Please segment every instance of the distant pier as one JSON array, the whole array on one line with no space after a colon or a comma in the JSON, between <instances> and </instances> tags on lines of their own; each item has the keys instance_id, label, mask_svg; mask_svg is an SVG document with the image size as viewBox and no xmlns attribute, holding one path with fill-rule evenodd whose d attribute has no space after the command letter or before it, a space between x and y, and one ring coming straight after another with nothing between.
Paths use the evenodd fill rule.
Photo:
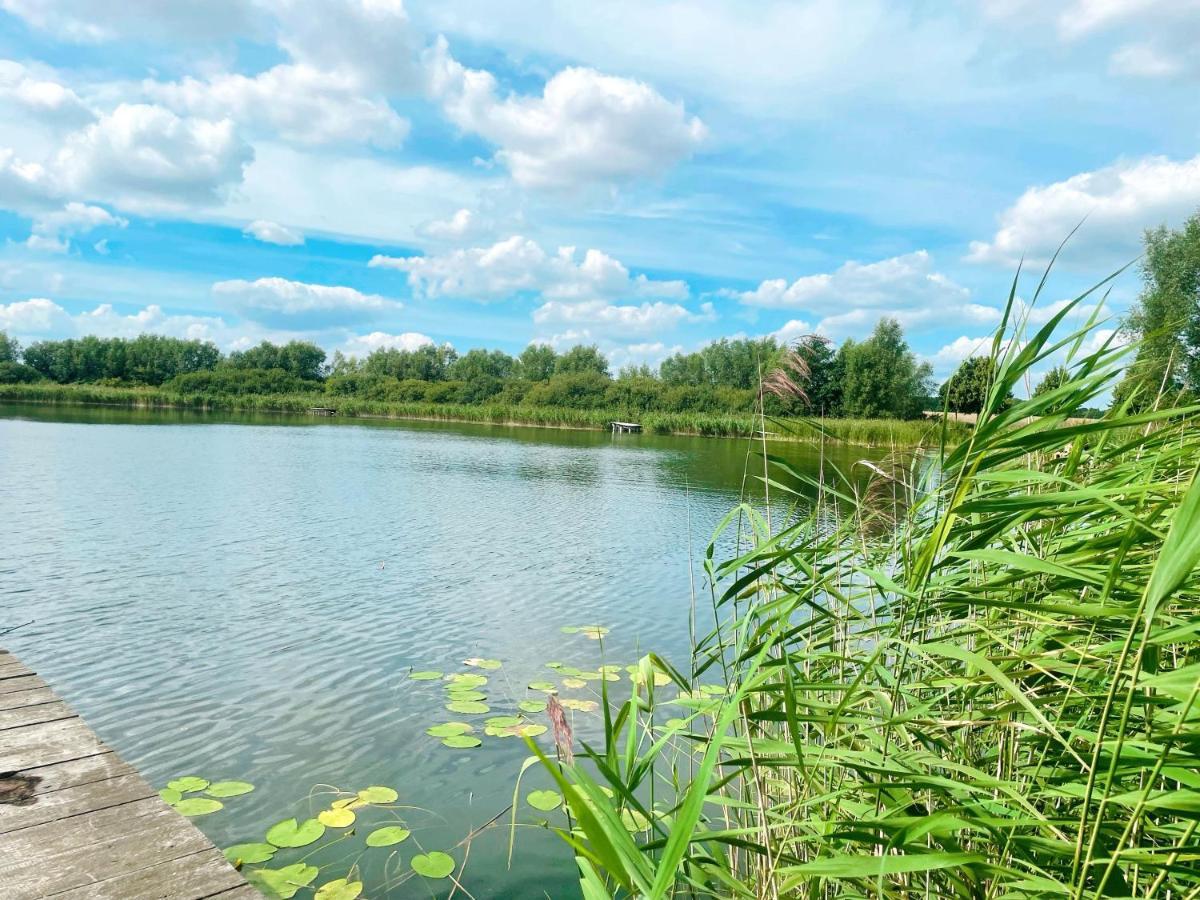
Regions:
<instances>
[{"instance_id":1,"label":"distant pier","mask_svg":"<svg viewBox=\"0 0 1200 900\"><path fill-rule=\"evenodd\" d=\"M309 411L311 414L321 416L336 416L337 412L336 408L324 407L312 407Z\"/></svg>"},{"instance_id":2,"label":"distant pier","mask_svg":"<svg viewBox=\"0 0 1200 900\"><path fill-rule=\"evenodd\" d=\"M641 424L628 422L619 422L615 421L611 423L611 428L614 433L620 433L624 432L631 433L639 433L643 430Z\"/></svg>"},{"instance_id":3,"label":"distant pier","mask_svg":"<svg viewBox=\"0 0 1200 900\"><path fill-rule=\"evenodd\" d=\"M106 746L40 677L5 650L0 650L0 895L9 900L55 897L64 900L255 900L260 897L198 828L165 803L136 771Z\"/></svg>"}]
</instances>

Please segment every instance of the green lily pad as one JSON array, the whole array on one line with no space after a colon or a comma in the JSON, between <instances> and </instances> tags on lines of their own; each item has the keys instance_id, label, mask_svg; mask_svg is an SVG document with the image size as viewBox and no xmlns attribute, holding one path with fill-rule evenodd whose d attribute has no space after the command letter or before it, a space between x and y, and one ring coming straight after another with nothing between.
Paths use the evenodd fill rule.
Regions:
<instances>
[{"instance_id":1,"label":"green lily pad","mask_svg":"<svg viewBox=\"0 0 1200 900\"><path fill-rule=\"evenodd\" d=\"M418 874L431 879L440 879L448 877L453 871L455 867L455 863L452 857L445 853L436 851L425 854L415 855L410 862L411 869Z\"/></svg>"},{"instance_id":2,"label":"green lily pad","mask_svg":"<svg viewBox=\"0 0 1200 900\"><path fill-rule=\"evenodd\" d=\"M396 791L390 787L380 786L371 786L358 792L358 798L366 803L380 804L391 803L398 800L398 795Z\"/></svg>"},{"instance_id":3,"label":"green lily pad","mask_svg":"<svg viewBox=\"0 0 1200 900\"><path fill-rule=\"evenodd\" d=\"M349 881L344 878L340 878L326 883L317 889L314 900L356 900L362 893L363 885L361 881Z\"/></svg>"},{"instance_id":4,"label":"green lily pad","mask_svg":"<svg viewBox=\"0 0 1200 900\"><path fill-rule=\"evenodd\" d=\"M585 712L589 712L596 711L599 707L598 702L593 700L583 700L571 698L564 698L560 704L565 708Z\"/></svg>"},{"instance_id":5,"label":"green lily pad","mask_svg":"<svg viewBox=\"0 0 1200 900\"><path fill-rule=\"evenodd\" d=\"M551 811L559 807L563 800L562 796L558 793L552 790L536 790L529 793L526 798L526 802L532 807L540 811L547 812Z\"/></svg>"},{"instance_id":6,"label":"green lily pad","mask_svg":"<svg viewBox=\"0 0 1200 900\"><path fill-rule=\"evenodd\" d=\"M579 633L580 629L578 626L562 626L560 630L565 634L575 634Z\"/></svg>"},{"instance_id":7,"label":"green lily pad","mask_svg":"<svg viewBox=\"0 0 1200 900\"><path fill-rule=\"evenodd\" d=\"M601 665L597 670L603 673L619 673L621 670L621 666L616 664L610 664L606 665Z\"/></svg>"},{"instance_id":8,"label":"green lily pad","mask_svg":"<svg viewBox=\"0 0 1200 900\"><path fill-rule=\"evenodd\" d=\"M454 673L447 676L447 680L464 688L474 688L484 686L488 681L488 677L472 673Z\"/></svg>"},{"instance_id":9,"label":"green lily pad","mask_svg":"<svg viewBox=\"0 0 1200 900\"><path fill-rule=\"evenodd\" d=\"M407 839L411 833L408 829L398 826L387 826L372 831L366 838L365 842L367 846L376 848L390 846L400 843Z\"/></svg>"},{"instance_id":10,"label":"green lily pad","mask_svg":"<svg viewBox=\"0 0 1200 900\"><path fill-rule=\"evenodd\" d=\"M241 795L250 792L254 790L254 786L248 782L240 781L224 781L210 784L205 792L210 796L220 798L227 798Z\"/></svg>"},{"instance_id":11,"label":"green lily pad","mask_svg":"<svg viewBox=\"0 0 1200 900\"><path fill-rule=\"evenodd\" d=\"M478 747L482 743L479 739L469 735L452 735L442 739L442 744L447 747L458 749L466 749Z\"/></svg>"},{"instance_id":12,"label":"green lily pad","mask_svg":"<svg viewBox=\"0 0 1200 900\"><path fill-rule=\"evenodd\" d=\"M546 701L538 700L523 700L518 703L518 708L524 712L533 713L543 712L546 708Z\"/></svg>"},{"instance_id":13,"label":"green lily pad","mask_svg":"<svg viewBox=\"0 0 1200 900\"><path fill-rule=\"evenodd\" d=\"M163 788L158 791L159 796L168 804L173 805L181 800L183 795L180 791L169 788Z\"/></svg>"},{"instance_id":14,"label":"green lily pad","mask_svg":"<svg viewBox=\"0 0 1200 900\"><path fill-rule=\"evenodd\" d=\"M367 804L357 796L338 799L331 804L332 809L339 809L346 808L354 810Z\"/></svg>"},{"instance_id":15,"label":"green lily pad","mask_svg":"<svg viewBox=\"0 0 1200 900\"><path fill-rule=\"evenodd\" d=\"M544 664L547 668L554 669L560 669L563 667L563 663L556 661L552 661Z\"/></svg>"},{"instance_id":16,"label":"green lily pad","mask_svg":"<svg viewBox=\"0 0 1200 900\"><path fill-rule=\"evenodd\" d=\"M257 869L246 873L247 881L267 896L281 900L290 900L301 888L310 885L319 873L318 867L298 863L278 869Z\"/></svg>"},{"instance_id":17,"label":"green lily pad","mask_svg":"<svg viewBox=\"0 0 1200 900\"><path fill-rule=\"evenodd\" d=\"M470 733L474 728L470 724L461 722L450 722L439 724L426 729L426 733L433 737L441 738Z\"/></svg>"},{"instance_id":18,"label":"green lily pad","mask_svg":"<svg viewBox=\"0 0 1200 900\"><path fill-rule=\"evenodd\" d=\"M319 839L325 833L325 825L315 819L307 819L301 823L295 818L290 818L277 823L270 828L266 835L266 840L277 847L290 848L307 846Z\"/></svg>"},{"instance_id":19,"label":"green lily pad","mask_svg":"<svg viewBox=\"0 0 1200 900\"><path fill-rule=\"evenodd\" d=\"M532 690L540 691L552 694L557 693L557 689L556 685L550 682L540 681L529 683L529 688Z\"/></svg>"},{"instance_id":20,"label":"green lily pad","mask_svg":"<svg viewBox=\"0 0 1200 900\"><path fill-rule=\"evenodd\" d=\"M587 681L582 679L567 677L569 678L564 678L562 683L565 688L572 689L579 689L587 686Z\"/></svg>"},{"instance_id":21,"label":"green lily pad","mask_svg":"<svg viewBox=\"0 0 1200 900\"><path fill-rule=\"evenodd\" d=\"M500 660L481 658L470 658L464 661L464 665L472 666L487 670L495 670L501 668L502 664Z\"/></svg>"},{"instance_id":22,"label":"green lily pad","mask_svg":"<svg viewBox=\"0 0 1200 900\"><path fill-rule=\"evenodd\" d=\"M225 856L230 863L236 865L240 862L244 864L251 864L269 861L278 849L269 843L246 843L232 846L223 851Z\"/></svg>"},{"instance_id":23,"label":"green lily pad","mask_svg":"<svg viewBox=\"0 0 1200 900\"><path fill-rule=\"evenodd\" d=\"M490 712L490 707L481 702L471 701L451 701L445 706L448 711L464 714L485 714Z\"/></svg>"},{"instance_id":24,"label":"green lily pad","mask_svg":"<svg viewBox=\"0 0 1200 900\"><path fill-rule=\"evenodd\" d=\"M593 640L598 640L609 633L609 629L602 626L585 626L580 628L580 632L586 637Z\"/></svg>"},{"instance_id":25,"label":"green lily pad","mask_svg":"<svg viewBox=\"0 0 1200 900\"><path fill-rule=\"evenodd\" d=\"M534 737L542 734L547 731L547 727L539 724L526 722L515 726L497 728L493 727L488 730L488 733L493 733L497 736L507 737L508 736L525 736Z\"/></svg>"},{"instance_id":26,"label":"green lily pad","mask_svg":"<svg viewBox=\"0 0 1200 900\"><path fill-rule=\"evenodd\" d=\"M186 798L172 805L174 809L184 816L192 817L210 814L218 811L224 808L222 803L218 800L205 798Z\"/></svg>"},{"instance_id":27,"label":"green lily pad","mask_svg":"<svg viewBox=\"0 0 1200 900\"><path fill-rule=\"evenodd\" d=\"M454 690L447 693L449 700L455 702L481 702L486 700L486 695L481 692L473 690Z\"/></svg>"},{"instance_id":28,"label":"green lily pad","mask_svg":"<svg viewBox=\"0 0 1200 900\"><path fill-rule=\"evenodd\" d=\"M343 828L348 827L354 823L356 817L354 812L348 808L344 807L340 808L325 810L318 814L318 821L327 827L336 828Z\"/></svg>"},{"instance_id":29,"label":"green lily pad","mask_svg":"<svg viewBox=\"0 0 1200 900\"><path fill-rule=\"evenodd\" d=\"M521 724L523 720L520 716L498 716L489 718L485 721L485 725L495 727L509 727Z\"/></svg>"},{"instance_id":30,"label":"green lily pad","mask_svg":"<svg viewBox=\"0 0 1200 900\"><path fill-rule=\"evenodd\" d=\"M409 679L419 681L429 681L441 679L444 673L437 671L419 671L408 674Z\"/></svg>"},{"instance_id":31,"label":"green lily pad","mask_svg":"<svg viewBox=\"0 0 1200 900\"><path fill-rule=\"evenodd\" d=\"M167 787L178 792L183 793L194 792L203 790L209 786L209 781L195 776L186 776L168 782Z\"/></svg>"}]
</instances>

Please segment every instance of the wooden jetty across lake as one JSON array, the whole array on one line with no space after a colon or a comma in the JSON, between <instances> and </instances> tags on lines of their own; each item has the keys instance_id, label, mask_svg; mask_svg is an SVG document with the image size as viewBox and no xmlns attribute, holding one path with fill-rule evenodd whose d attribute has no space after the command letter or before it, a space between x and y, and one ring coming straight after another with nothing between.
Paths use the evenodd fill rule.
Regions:
<instances>
[{"instance_id":1,"label":"wooden jetty across lake","mask_svg":"<svg viewBox=\"0 0 1200 900\"><path fill-rule=\"evenodd\" d=\"M616 433L621 432L640 433L642 430L642 425L638 423L624 422L619 422L615 421L611 423L612 432Z\"/></svg>"},{"instance_id":2,"label":"wooden jetty across lake","mask_svg":"<svg viewBox=\"0 0 1200 900\"><path fill-rule=\"evenodd\" d=\"M311 414L321 416L336 416L337 412L336 408L324 407L312 407L309 411Z\"/></svg>"},{"instance_id":3,"label":"wooden jetty across lake","mask_svg":"<svg viewBox=\"0 0 1200 900\"><path fill-rule=\"evenodd\" d=\"M197 827L166 804L152 787L112 750L31 670L6 651L0 649L0 895L8 900L53 897L63 900L253 900L260 897Z\"/></svg>"}]
</instances>

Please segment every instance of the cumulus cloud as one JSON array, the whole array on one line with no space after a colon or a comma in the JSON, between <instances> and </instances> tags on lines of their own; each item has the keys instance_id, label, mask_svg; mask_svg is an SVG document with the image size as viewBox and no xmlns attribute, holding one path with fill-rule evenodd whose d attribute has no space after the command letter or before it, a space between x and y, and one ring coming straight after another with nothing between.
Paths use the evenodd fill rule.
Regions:
<instances>
[{"instance_id":1,"label":"cumulus cloud","mask_svg":"<svg viewBox=\"0 0 1200 900\"><path fill-rule=\"evenodd\" d=\"M325 327L373 318L385 311L400 309L401 303L377 295L363 293L351 287L313 284L276 277L266 277L251 281L237 279L217 282L212 287L213 294L247 319L269 325L287 327Z\"/></svg>"},{"instance_id":2,"label":"cumulus cloud","mask_svg":"<svg viewBox=\"0 0 1200 900\"><path fill-rule=\"evenodd\" d=\"M607 75L588 68L566 68L546 82L541 96L499 96L496 78L488 71L468 69L452 57L443 38L425 56L431 96L440 101L448 118L464 131L479 136L498 147L495 158L508 168L519 185L536 188L569 189L596 183L609 183L659 175L692 154L705 138L707 129L698 117L688 116L682 104L670 102L647 84L631 79Z\"/></svg>"},{"instance_id":3,"label":"cumulus cloud","mask_svg":"<svg viewBox=\"0 0 1200 900\"><path fill-rule=\"evenodd\" d=\"M650 341L627 344L613 344L603 348L612 368L619 371L622 367L648 365L654 370L667 358L675 354L684 352L684 347L679 344L669 345L661 341Z\"/></svg>"},{"instance_id":4,"label":"cumulus cloud","mask_svg":"<svg viewBox=\"0 0 1200 900\"><path fill-rule=\"evenodd\" d=\"M12 60L0 60L0 100L11 102L35 115L39 121L70 126L76 126L94 118L92 113L74 91L56 81L36 76L25 66Z\"/></svg>"},{"instance_id":5,"label":"cumulus cloud","mask_svg":"<svg viewBox=\"0 0 1200 900\"><path fill-rule=\"evenodd\" d=\"M339 349L347 356L365 357L375 350L384 349L396 349L410 351L435 343L428 335L416 332L405 332L397 334L375 331L367 334L351 336Z\"/></svg>"},{"instance_id":6,"label":"cumulus cloud","mask_svg":"<svg viewBox=\"0 0 1200 900\"><path fill-rule=\"evenodd\" d=\"M144 104L122 104L86 128L69 136L54 162L57 176L71 193L110 200L128 208L170 206L214 202L242 178L243 169L253 158L253 150L237 136L232 121L181 117L162 107Z\"/></svg>"},{"instance_id":7,"label":"cumulus cloud","mask_svg":"<svg viewBox=\"0 0 1200 900\"><path fill-rule=\"evenodd\" d=\"M581 261L576 261L576 247L562 247L554 254L548 254L533 240L516 235L487 247L460 249L441 255L402 257L374 256L369 266L396 269L407 273L409 284L415 294L427 297L465 297L480 300L497 299L525 292L537 292L549 299L581 299L643 297L686 299L689 293L686 282L652 280L643 275L631 277L628 269L619 261L597 249L588 249Z\"/></svg>"},{"instance_id":8,"label":"cumulus cloud","mask_svg":"<svg viewBox=\"0 0 1200 900\"><path fill-rule=\"evenodd\" d=\"M296 246L304 244L304 235L297 231L271 221L257 220L252 222L243 229L243 233L247 234L262 242L284 246Z\"/></svg>"},{"instance_id":9,"label":"cumulus cloud","mask_svg":"<svg viewBox=\"0 0 1200 900\"><path fill-rule=\"evenodd\" d=\"M467 208L461 208L447 218L429 220L419 225L416 230L419 235L436 240L450 241L467 239L482 230L482 224L478 216Z\"/></svg>"},{"instance_id":10,"label":"cumulus cloud","mask_svg":"<svg viewBox=\"0 0 1200 900\"><path fill-rule=\"evenodd\" d=\"M71 328L71 317L63 308L53 301L45 298L33 298L0 305L0 330L19 336L33 335L37 336L57 333Z\"/></svg>"},{"instance_id":11,"label":"cumulus cloud","mask_svg":"<svg viewBox=\"0 0 1200 900\"><path fill-rule=\"evenodd\" d=\"M227 346L245 336L245 329L233 329L220 317L169 314L157 305L152 304L132 314L121 314L110 304L101 304L88 311L72 314L54 301L44 298L34 298L0 305L0 329L23 338L65 338L91 334L108 337L134 337L143 333L154 333L189 339L208 340Z\"/></svg>"},{"instance_id":12,"label":"cumulus cloud","mask_svg":"<svg viewBox=\"0 0 1200 900\"><path fill-rule=\"evenodd\" d=\"M57 211L40 214L34 218L31 234L26 243L30 248L64 253L68 248L68 238L88 233L97 228L108 226L122 228L128 224L126 219L115 216L101 207L72 201Z\"/></svg>"},{"instance_id":13,"label":"cumulus cloud","mask_svg":"<svg viewBox=\"0 0 1200 900\"><path fill-rule=\"evenodd\" d=\"M1076 225L1083 224L1069 245L1073 252L1092 251L1134 257L1143 228L1180 222L1200 204L1200 156L1180 162L1158 156L1116 163L1098 170L1078 174L1060 182L1030 188L999 217L999 227L990 241L972 241L967 259L974 262L1014 264L1022 257L1036 261L1046 260Z\"/></svg>"},{"instance_id":14,"label":"cumulus cloud","mask_svg":"<svg viewBox=\"0 0 1200 900\"><path fill-rule=\"evenodd\" d=\"M769 335L781 344L790 344L803 337L814 334L815 328L808 322L792 318Z\"/></svg>"},{"instance_id":15,"label":"cumulus cloud","mask_svg":"<svg viewBox=\"0 0 1200 900\"><path fill-rule=\"evenodd\" d=\"M230 117L249 130L271 130L286 140L302 144L323 144L341 142L371 143L380 146L394 146L402 143L410 127L381 96L364 96L362 83L352 72L319 69L307 64L280 64L254 76L226 73L204 80L188 77L173 83L144 82L143 89L150 98L178 112L209 118Z\"/></svg>"},{"instance_id":16,"label":"cumulus cloud","mask_svg":"<svg viewBox=\"0 0 1200 900\"><path fill-rule=\"evenodd\" d=\"M586 330L589 335L623 336L628 335L652 335L671 330L686 322L712 321L717 317L711 303L705 303L699 313L694 313L679 304L660 302L625 305L610 304L602 300L575 301L548 301L534 311L533 322L541 328L565 328L576 331Z\"/></svg>"},{"instance_id":17,"label":"cumulus cloud","mask_svg":"<svg viewBox=\"0 0 1200 900\"><path fill-rule=\"evenodd\" d=\"M43 208L49 204L57 191L52 174L40 163L23 160L17 157L11 148L0 147L0 206L19 211L25 211L31 208Z\"/></svg>"}]
</instances>

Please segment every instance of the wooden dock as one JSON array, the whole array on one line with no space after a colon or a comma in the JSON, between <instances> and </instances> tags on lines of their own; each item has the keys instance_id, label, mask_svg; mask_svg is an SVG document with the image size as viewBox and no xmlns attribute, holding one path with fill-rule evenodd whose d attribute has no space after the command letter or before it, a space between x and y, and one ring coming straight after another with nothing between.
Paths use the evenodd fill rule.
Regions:
<instances>
[{"instance_id":1,"label":"wooden dock","mask_svg":"<svg viewBox=\"0 0 1200 900\"><path fill-rule=\"evenodd\" d=\"M99 740L89 727L31 670L6 651L0 649L0 895L9 900L50 897L66 900L192 900L252 900L260 896L191 822L173 810L135 770Z\"/></svg>"},{"instance_id":2,"label":"wooden dock","mask_svg":"<svg viewBox=\"0 0 1200 900\"><path fill-rule=\"evenodd\" d=\"M336 416L337 412L336 408L324 407L313 407L309 409L310 414L321 416Z\"/></svg>"},{"instance_id":3,"label":"wooden dock","mask_svg":"<svg viewBox=\"0 0 1200 900\"><path fill-rule=\"evenodd\" d=\"M642 430L642 425L638 423L626 422L619 422L615 421L610 423L613 433L621 433L625 432L632 433L640 433Z\"/></svg>"}]
</instances>

